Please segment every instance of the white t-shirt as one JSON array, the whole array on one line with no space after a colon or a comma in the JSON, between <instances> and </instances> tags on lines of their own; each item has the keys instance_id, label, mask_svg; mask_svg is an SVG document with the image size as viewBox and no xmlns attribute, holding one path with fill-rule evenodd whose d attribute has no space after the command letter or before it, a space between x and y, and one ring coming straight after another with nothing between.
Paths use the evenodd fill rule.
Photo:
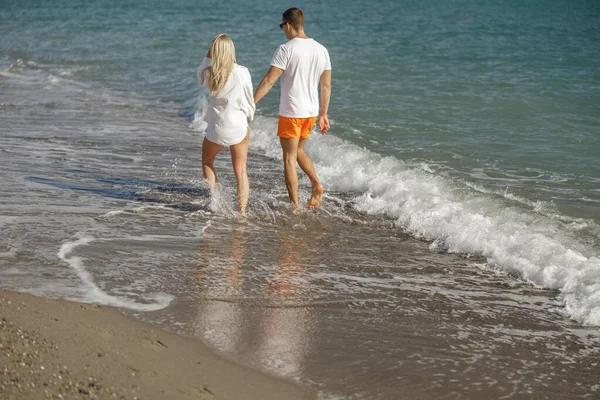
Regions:
<instances>
[{"instance_id":1,"label":"white t-shirt","mask_svg":"<svg viewBox=\"0 0 600 400\"><path fill-rule=\"evenodd\" d=\"M273 55L270 65L285 70L281 76L281 91L279 115L291 118L305 118L317 116L319 112L319 100L318 87L320 78L323 72L331 69L329 54L326 48L313 39L309 38L294 38L279 46Z\"/></svg>"},{"instance_id":2,"label":"white t-shirt","mask_svg":"<svg viewBox=\"0 0 600 400\"><path fill-rule=\"evenodd\" d=\"M215 95L209 95L209 105L204 118L207 124L206 133L206 138L214 143L222 145L234 145L239 143L245 138L249 122L253 120L255 109L253 94L253 88L250 73L246 67L234 64L233 69L223 89ZM212 65L212 60L205 57L198 69L197 74L198 81L201 86L207 86L207 83L202 81L201 72Z\"/></svg>"}]
</instances>

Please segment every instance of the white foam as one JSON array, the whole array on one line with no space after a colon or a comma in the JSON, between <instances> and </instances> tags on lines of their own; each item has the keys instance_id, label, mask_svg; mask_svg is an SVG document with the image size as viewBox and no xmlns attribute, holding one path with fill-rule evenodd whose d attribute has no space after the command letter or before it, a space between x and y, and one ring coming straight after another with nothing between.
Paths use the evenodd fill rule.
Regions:
<instances>
[{"instance_id":1,"label":"white foam","mask_svg":"<svg viewBox=\"0 0 600 400\"><path fill-rule=\"evenodd\" d=\"M484 255L490 264L508 272L517 272L527 281L536 286L559 290L566 314L586 325L600 325L600 259L593 253L593 249L580 242L555 219L538 213L535 208L529 210L523 205L512 205L500 198L482 193L443 177L418 169L410 168L394 157L383 157L330 135L313 134L306 147L312 158L320 178L328 190L354 193L354 206L357 210L374 215L385 215L393 219L398 227L420 238L435 241L451 252ZM281 161L281 151L276 135L276 119L258 116L252 126L251 149Z\"/></svg>"},{"instance_id":2,"label":"white foam","mask_svg":"<svg viewBox=\"0 0 600 400\"><path fill-rule=\"evenodd\" d=\"M126 210L113 210L115 211L110 211L100 216L102 219L103 217L107 218L118 215L123 214L127 212Z\"/></svg>"},{"instance_id":3,"label":"white foam","mask_svg":"<svg viewBox=\"0 0 600 400\"><path fill-rule=\"evenodd\" d=\"M18 250L17 248L9 247L9 249L8 251L2 252L0 250L0 259L4 259L15 258L18 252Z\"/></svg>"},{"instance_id":4,"label":"white foam","mask_svg":"<svg viewBox=\"0 0 600 400\"><path fill-rule=\"evenodd\" d=\"M99 216L99 218L108 218L124 214L135 213L141 213L148 210L153 210L155 209L167 211L174 211L172 208L164 205L142 205L144 206L139 206L128 209L124 209L109 211L104 214Z\"/></svg>"},{"instance_id":5,"label":"white foam","mask_svg":"<svg viewBox=\"0 0 600 400\"><path fill-rule=\"evenodd\" d=\"M206 121L205 123L204 118L208 105L208 98L205 96L201 96L198 100L197 110L194 115L194 119L190 125L190 128L196 131L200 132L204 132L207 126Z\"/></svg>"},{"instance_id":6,"label":"white foam","mask_svg":"<svg viewBox=\"0 0 600 400\"><path fill-rule=\"evenodd\" d=\"M12 223L17 220L17 217L15 216L0 215L0 227L11 224Z\"/></svg>"},{"instance_id":7,"label":"white foam","mask_svg":"<svg viewBox=\"0 0 600 400\"><path fill-rule=\"evenodd\" d=\"M147 241L158 241L166 239L172 239L180 241L183 240L188 240L195 241L199 239L199 236L185 236L163 235L145 235L135 236L127 235L129 236L120 237L109 239L103 239L104 241L117 240L126 240L146 242ZM209 226L207 225L200 230L200 235L204 234L204 230Z\"/></svg>"},{"instance_id":8,"label":"white foam","mask_svg":"<svg viewBox=\"0 0 600 400\"><path fill-rule=\"evenodd\" d=\"M174 297L171 295L163 293L156 293L148 296L148 300L154 301L152 303L144 304L110 295L97 286L93 279L93 277L85 268L83 261L80 257L70 255L75 248L79 246L86 245L95 240L92 236L87 236L71 242L64 243L57 254L59 258L70 265L81 280L87 290L85 294L84 300L92 303L101 304L140 311L152 311L164 308L169 305Z\"/></svg>"}]
</instances>

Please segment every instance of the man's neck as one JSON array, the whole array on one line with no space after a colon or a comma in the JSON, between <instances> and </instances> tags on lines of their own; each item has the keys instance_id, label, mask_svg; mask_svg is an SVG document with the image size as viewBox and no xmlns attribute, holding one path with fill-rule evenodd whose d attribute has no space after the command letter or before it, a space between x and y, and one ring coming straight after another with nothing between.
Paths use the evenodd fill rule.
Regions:
<instances>
[{"instance_id":1,"label":"man's neck","mask_svg":"<svg viewBox=\"0 0 600 400\"><path fill-rule=\"evenodd\" d=\"M300 30L295 32L292 32L291 39L299 38L304 39L308 39L308 37L305 33L303 29Z\"/></svg>"}]
</instances>

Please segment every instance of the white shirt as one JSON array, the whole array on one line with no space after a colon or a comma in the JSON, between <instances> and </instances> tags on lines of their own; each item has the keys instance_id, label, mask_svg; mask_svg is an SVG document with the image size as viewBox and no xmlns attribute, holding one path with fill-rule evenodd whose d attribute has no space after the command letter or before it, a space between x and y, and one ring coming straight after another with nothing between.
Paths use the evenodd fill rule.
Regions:
<instances>
[{"instance_id":1,"label":"white shirt","mask_svg":"<svg viewBox=\"0 0 600 400\"><path fill-rule=\"evenodd\" d=\"M215 95L209 95L209 105L204 118L207 124L206 133L206 138L214 143L222 145L234 145L239 143L245 138L249 122L253 120L255 109L253 97L253 88L250 73L246 67L234 64L232 71L223 89ZM200 85L206 87L208 83L202 81L201 72L212 65L212 59L205 57L197 70L197 78Z\"/></svg>"},{"instance_id":2,"label":"white shirt","mask_svg":"<svg viewBox=\"0 0 600 400\"><path fill-rule=\"evenodd\" d=\"M273 55L270 65L285 70L281 76L281 91L279 115L291 118L305 118L317 116L319 112L319 101L318 86L320 78L323 72L331 69L329 54L326 48L313 39L309 38L294 38L279 46Z\"/></svg>"}]
</instances>

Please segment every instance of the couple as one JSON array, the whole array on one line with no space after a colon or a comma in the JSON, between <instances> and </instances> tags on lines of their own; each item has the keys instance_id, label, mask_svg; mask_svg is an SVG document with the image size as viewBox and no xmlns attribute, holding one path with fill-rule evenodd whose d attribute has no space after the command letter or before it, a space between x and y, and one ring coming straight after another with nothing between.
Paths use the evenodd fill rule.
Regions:
<instances>
[{"instance_id":1,"label":"couple","mask_svg":"<svg viewBox=\"0 0 600 400\"><path fill-rule=\"evenodd\" d=\"M309 208L317 207L321 202L324 188L320 183L311 160L304 150L304 146L317 120L321 133L325 134L330 127L327 115L331 90L331 66L328 52L325 47L307 36L304 31L304 15L299 8L290 8L283 13L281 27L288 41L277 48L270 63L270 68L254 93L248 69L236 64L234 44L229 36L222 34L216 36L206 56L198 69L198 82L210 90L209 105L205 118L207 123L206 134L202 147L202 159L203 175L212 187L217 181L213 160L224 146L230 146L232 162L237 182L237 190L240 214L245 215L249 189L246 167L250 127L254 115L255 106L269 91L281 76L281 92L279 112L278 134L283 153L285 180L290 201L299 212L297 162L311 180L312 192L308 204ZM321 85L320 100L321 106L319 111L318 85Z\"/></svg>"}]
</instances>

